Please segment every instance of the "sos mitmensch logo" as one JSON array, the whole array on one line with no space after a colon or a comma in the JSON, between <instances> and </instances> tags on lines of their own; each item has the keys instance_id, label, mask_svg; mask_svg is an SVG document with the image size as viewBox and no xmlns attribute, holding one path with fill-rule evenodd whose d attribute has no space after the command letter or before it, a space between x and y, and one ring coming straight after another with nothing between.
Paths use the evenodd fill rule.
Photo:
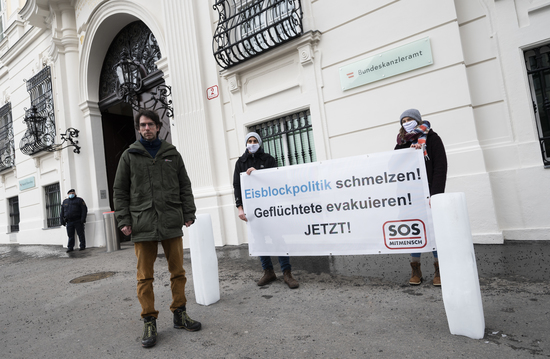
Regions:
<instances>
[{"instance_id":1,"label":"sos mitmensch logo","mask_svg":"<svg viewBox=\"0 0 550 359\"><path fill-rule=\"evenodd\" d=\"M416 249L425 247L427 244L425 223L423 221L416 219L412 219L408 220L390 221L384 223L383 228L385 245L389 249Z\"/></svg>"}]
</instances>

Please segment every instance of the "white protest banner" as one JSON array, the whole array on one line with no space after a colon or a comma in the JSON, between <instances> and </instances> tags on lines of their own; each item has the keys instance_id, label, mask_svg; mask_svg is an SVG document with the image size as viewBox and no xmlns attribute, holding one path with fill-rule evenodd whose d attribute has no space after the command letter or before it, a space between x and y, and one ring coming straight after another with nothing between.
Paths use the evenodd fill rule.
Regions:
<instances>
[{"instance_id":1,"label":"white protest banner","mask_svg":"<svg viewBox=\"0 0 550 359\"><path fill-rule=\"evenodd\" d=\"M241 182L243 205L248 220L249 252L253 256L272 255L282 256L333 255L428 252L435 250L435 246L426 171L422 151L410 149L399 150L313 163L253 171L251 175L241 172Z\"/></svg>"}]
</instances>

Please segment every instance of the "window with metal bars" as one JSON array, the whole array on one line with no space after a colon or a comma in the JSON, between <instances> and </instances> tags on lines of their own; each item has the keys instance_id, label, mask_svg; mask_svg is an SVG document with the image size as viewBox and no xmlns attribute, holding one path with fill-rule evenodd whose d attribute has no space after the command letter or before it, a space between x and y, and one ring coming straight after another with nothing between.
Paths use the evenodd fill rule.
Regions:
<instances>
[{"instance_id":1,"label":"window with metal bars","mask_svg":"<svg viewBox=\"0 0 550 359\"><path fill-rule=\"evenodd\" d=\"M61 220L60 216L61 212L61 201L60 188L59 183L55 183L44 187L45 191L46 204L47 220L47 227L57 227L61 226Z\"/></svg>"},{"instance_id":2,"label":"window with metal bars","mask_svg":"<svg viewBox=\"0 0 550 359\"><path fill-rule=\"evenodd\" d=\"M12 118L11 103L8 103L0 108L0 171L10 168L14 166L15 158L15 152L14 139Z\"/></svg>"},{"instance_id":3,"label":"window with metal bars","mask_svg":"<svg viewBox=\"0 0 550 359\"><path fill-rule=\"evenodd\" d=\"M9 220L10 226L10 232L18 232L19 230L20 215L19 210L19 201L17 196L8 199L9 208L10 222Z\"/></svg>"},{"instance_id":4,"label":"window with metal bars","mask_svg":"<svg viewBox=\"0 0 550 359\"><path fill-rule=\"evenodd\" d=\"M534 111L535 115L544 167L550 168L550 44L548 44L537 48L526 51L524 55L525 56L526 66L530 84Z\"/></svg>"},{"instance_id":5,"label":"window with metal bars","mask_svg":"<svg viewBox=\"0 0 550 359\"><path fill-rule=\"evenodd\" d=\"M21 140L19 145L21 152L27 155L31 155L51 148L54 143L56 134L53 94L52 90L51 71L49 66L47 66L26 82L27 90L30 96L31 104L31 108L27 110L26 119L24 121L27 125L27 130ZM27 118L27 117L35 109L34 118Z\"/></svg>"},{"instance_id":6,"label":"window with metal bars","mask_svg":"<svg viewBox=\"0 0 550 359\"><path fill-rule=\"evenodd\" d=\"M276 159L278 166L283 166L313 162L317 161L316 160L315 148L311 120L311 115L309 110L299 112L249 127L248 130L259 134L262 140L262 148Z\"/></svg>"},{"instance_id":7,"label":"window with metal bars","mask_svg":"<svg viewBox=\"0 0 550 359\"><path fill-rule=\"evenodd\" d=\"M4 39L4 32L5 14L5 10L3 5L3 1L0 0L0 41Z\"/></svg>"}]
</instances>

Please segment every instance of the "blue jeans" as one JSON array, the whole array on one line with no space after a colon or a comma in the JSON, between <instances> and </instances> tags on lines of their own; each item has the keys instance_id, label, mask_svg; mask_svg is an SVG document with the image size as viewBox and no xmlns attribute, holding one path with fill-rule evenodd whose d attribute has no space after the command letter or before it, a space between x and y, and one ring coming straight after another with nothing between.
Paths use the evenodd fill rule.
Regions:
<instances>
[{"instance_id":1,"label":"blue jeans","mask_svg":"<svg viewBox=\"0 0 550 359\"><path fill-rule=\"evenodd\" d=\"M416 257L420 258L421 257L421 253L412 253L411 255L412 257ZM436 258L437 260L438 256L437 251L433 251L433 255L435 259Z\"/></svg>"},{"instance_id":2,"label":"blue jeans","mask_svg":"<svg viewBox=\"0 0 550 359\"><path fill-rule=\"evenodd\" d=\"M288 256L279 256L278 258L280 266L281 266L281 271L284 272L285 270L289 270L291 269L290 260ZM262 262L262 267L264 270L273 269L273 265L270 256L260 256L261 264Z\"/></svg>"}]
</instances>

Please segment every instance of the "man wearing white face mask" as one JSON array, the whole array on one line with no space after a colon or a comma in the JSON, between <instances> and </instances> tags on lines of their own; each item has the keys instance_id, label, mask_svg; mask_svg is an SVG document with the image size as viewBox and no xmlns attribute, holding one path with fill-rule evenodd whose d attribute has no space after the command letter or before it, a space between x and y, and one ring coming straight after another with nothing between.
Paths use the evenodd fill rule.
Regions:
<instances>
[{"instance_id":1,"label":"man wearing white face mask","mask_svg":"<svg viewBox=\"0 0 550 359\"><path fill-rule=\"evenodd\" d=\"M255 170L278 167L276 161L270 154L263 151L261 138L256 132L250 132L245 137L246 151L237 161L235 165L234 177L233 182L235 199L238 210L238 215L240 219L246 222L247 220L243 207L241 192L240 173L245 172L249 175ZM261 261L264 274L261 279L257 282L257 286L263 286L276 280L277 279L270 256L260 256ZM292 289L299 288L299 283L292 277L289 257L281 256L278 258L283 274L284 282Z\"/></svg>"},{"instance_id":2,"label":"man wearing white face mask","mask_svg":"<svg viewBox=\"0 0 550 359\"><path fill-rule=\"evenodd\" d=\"M75 244L75 230L77 232L80 244L80 250L85 250L86 248L84 225L86 221L87 213L87 207L83 199L76 196L75 190L71 188L68 192L69 198L64 200L61 207L61 212L60 216L62 225L66 226L69 239L67 252L72 252Z\"/></svg>"}]
</instances>

